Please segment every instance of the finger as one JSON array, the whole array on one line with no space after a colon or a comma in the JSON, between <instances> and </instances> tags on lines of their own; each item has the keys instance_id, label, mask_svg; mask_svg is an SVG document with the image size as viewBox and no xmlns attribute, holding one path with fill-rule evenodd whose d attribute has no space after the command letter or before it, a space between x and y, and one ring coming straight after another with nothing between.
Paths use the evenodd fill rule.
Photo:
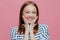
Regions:
<instances>
[{"instance_id":1,"label":"finger","mask_svg":"<svg viewBox=\"0 0 60 40\"><path fill-rule=\"evenodd\" d=\"M29 27L29 25L23 24L21 24L25 27Z\"/></svg>"},{"instance_id":2,"label":"finger","mask_svg":"<svg viewBox=\"0 0 60 40\"><path fill-rule=\"evenodd\" d=\"M34 27L38 24L32 24L33 28Z\"/></svg>"},{"instance_id":3,"label":"finger","mask_svg":"<svg viewBox=\"0 0 60 40\"><path fill-rule=\"evenodd\" d=\"M36 17L35 18L33 21L34 24L36 20L37 20L38 16Z\"/></svg>"},{"instance_id":4,"label":"finger","mask_svg":"<svg viewBox=\"0 0 60 40\"><path fill-rule=\"evenodd\" d=\"M35 26L37 25L36 23Z\"/></svg>"},{"instance_id":5,"label":"finger","mask_svg":"<svg viewBox=\"0 0 60 40\"><path fill-rule=\"evenodd\" d=\"M22 25L25 27L25 25L23 23Z\"/></svg>"},{"instance_id":6,"label":"finger","mask_svg":"<svg viewBox=\"0 0 60 40\"><path fill-rule=\"evenodd\" d=\"M38 24L31 24L29 28L32 29Z\"/></svg>"},{"instance_id":7,"label":"finger","mask_svg":"<svg viewBox=\"0 0 60 40\"><path fill-rule=\"evenodd\" d=\"M34 28L36 25L38 24L34 24Z\"/></svg>"},{"instance_id":8,"label":"finger","mask_svg":"<svg viewBox=\"0 0 60 40\"><path fill-rule=\"evenodd\" d=\"M28 24L27 19L23 16L22 16L25 23Z\"/></svg>"}]
</instances>

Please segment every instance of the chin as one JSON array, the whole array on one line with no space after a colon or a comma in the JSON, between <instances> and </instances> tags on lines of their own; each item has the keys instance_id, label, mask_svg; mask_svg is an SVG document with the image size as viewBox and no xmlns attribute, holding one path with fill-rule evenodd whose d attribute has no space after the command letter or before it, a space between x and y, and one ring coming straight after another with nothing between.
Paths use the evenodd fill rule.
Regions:
<instances>
[{"instance_id":1,"label":"chin","mask_svg":"<svg viewBox=\"0 0 60 40\"><path fill-rule=\"evenodd\" d=\"M29 24L31 23L30 21Z\"/></svg>"},{"instance_id":2,"label":"chin","mask_svg":"<svg viewBox=\"0 0 60 40\"><path fill-rule=\"evenodd\" d=\"M31 24L31 22L28 23Z\"/></svg>"}]
</instances>

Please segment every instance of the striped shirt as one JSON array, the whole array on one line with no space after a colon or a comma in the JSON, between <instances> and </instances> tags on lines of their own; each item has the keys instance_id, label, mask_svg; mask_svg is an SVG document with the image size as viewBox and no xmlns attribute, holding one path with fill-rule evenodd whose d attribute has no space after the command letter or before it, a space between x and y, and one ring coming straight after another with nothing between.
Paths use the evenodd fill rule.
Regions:
<instances>
[{"instance_id":1,"label":"striped shirt","mask_svg":"<svg viewBox=\"0 0 60 40\"><path fill-rule=\"evenodd\" d=\"M36 39L37 40L50 40L49 36L48 27L46 24L38 24L38 32L34 35ZM23 40L24 36L25 35L21 35L17 33L18 27L14 27L13 29L12 27L10 34L11 32L11 40ZM32 40L30 38L30 35L28 35L28 40Z\"/></svg>"}]
</instances>

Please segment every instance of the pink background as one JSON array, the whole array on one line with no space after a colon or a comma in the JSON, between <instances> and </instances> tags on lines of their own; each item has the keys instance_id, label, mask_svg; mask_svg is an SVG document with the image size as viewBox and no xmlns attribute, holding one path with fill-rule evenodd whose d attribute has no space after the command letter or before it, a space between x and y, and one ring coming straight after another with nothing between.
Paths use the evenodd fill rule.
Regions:
<instances>
[{"instance_id":1,"label":"pink background","mask_svg":"<svg viewBox=\"0 0 60 40\"><path fill-rule=\"evenodd\" d=\"M50 40L60 40L60 30L59 32L60 28L60 24L59 26L60 22L60 2L59 4L60 0L40 0L36 1L38 0L32 0L36 2L39 8L39 13L40 11L39 15L40 13L39 22L39 23L43 23L48 24L49 27L48 27L50 35ZM19 17L19 12L21 5L27 0L0 0L0 40L11 40L10 37L10 30L13 26L17 26L18 25Z\"/></svg>"}]
</instances>

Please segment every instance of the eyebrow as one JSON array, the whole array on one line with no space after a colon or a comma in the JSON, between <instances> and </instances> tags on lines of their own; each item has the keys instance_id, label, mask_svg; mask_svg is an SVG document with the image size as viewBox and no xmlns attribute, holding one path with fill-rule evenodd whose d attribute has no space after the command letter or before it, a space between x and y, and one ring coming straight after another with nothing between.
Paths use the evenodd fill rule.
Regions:
<instances>
[{"instance_id":1,"label":"eyebrow","mask_svg":"<svg viewBox=\"0 0 60 40\"><path fill-rule=\"evenodd\" d=\"M37 10L32 10L35 12ZM28 11L30 10L26 10L24 11Z\"/></svg>"}]
</instances>

